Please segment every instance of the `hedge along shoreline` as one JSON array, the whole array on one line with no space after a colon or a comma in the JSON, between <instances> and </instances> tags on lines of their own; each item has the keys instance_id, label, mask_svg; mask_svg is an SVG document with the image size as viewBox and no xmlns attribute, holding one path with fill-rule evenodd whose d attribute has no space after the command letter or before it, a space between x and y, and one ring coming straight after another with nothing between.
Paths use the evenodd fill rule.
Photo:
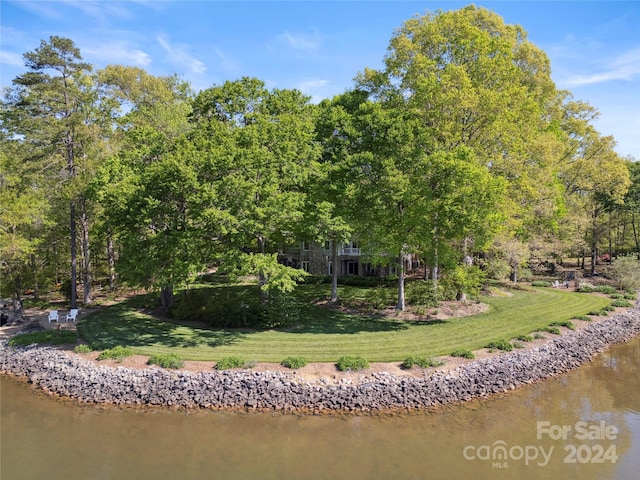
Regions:
<instances>
[{"instance_id":1,"label":"hedge along shoreline","mask_svg":"<svg viewBox=\"0 0 640 480\"><path fill-rule=\"evenodd\" d=\"M92 404L138 405L240 410L257 410L291 412L378 412L402 409L421 409L456 403L503 392L575 369L606 349L610 345L627 341L640 334L640 300L634 308L579 330L567 333L531 350L511 352L466 363L449 371L437 370L426 372L424 377L395 376L389 373L373 373L354 385L348 380L336 385L322 385L304 382L287 372L209 371L200 372L170 371L154 367L142 370L120 367L100 366L67 352L48 347L9 347L4 340L0 345L0 373L18 376L50 393Z\"/></svg>"}]
</instances>

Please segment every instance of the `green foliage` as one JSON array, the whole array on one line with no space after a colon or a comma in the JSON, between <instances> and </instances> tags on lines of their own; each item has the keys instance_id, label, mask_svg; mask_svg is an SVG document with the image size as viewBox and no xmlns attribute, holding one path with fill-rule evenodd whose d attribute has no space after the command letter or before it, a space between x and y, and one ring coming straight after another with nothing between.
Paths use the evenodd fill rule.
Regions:
<instances>
[{"instance_id":1,"label":"green foliage","mask_svg":"<svg viewBox=\"0 0 640 480\"><path fill-rule=\"evenodd\" d=\"M369 365L368 361L361 357L357 356L344 356L339 358L336 364L339 371L357 371L367 369Z\"/></svg>"},{"instance_id":2,"label":"green foliage","mask_svg":"<svg viewBox=\"0 0 640 480\"><path fill-rule=\"evenodd\" d=\"M544 339L545 337L543 333L539 331L537 331L533 333L534 340L535 339Z\"/></svg>"},{"instance_id":3,"label":"green foliage","mask_svg":"<svg viewBox=\"0 0 640 480\"><path fill-rule=\"evenodd\" d=\"M47 330L43 331L26 333L20 333L9 340L8 344L11 346L27 346L35 344L45 344L58 345L76 343L77 339L76 333L72 331L66 330L56 331L58 330Z\"/></svg>"},{"instance_id":4,"label":"green foliage","mask_svg":"<svg viewBox=\"0 0 640 480\"><path fill-rule=\"evenodd\" d=\"M530 335L526 335L526 334L524 335L518 335L520 336L516 337L516 340L523 342L529 342L533 341L534 338Z\"/></svg>"},{"instance_id":5,"label":"green foliage","mask_svg":"<svg viewBox=\"0 0 640 480\"><path fill-rule=\"evenodd\" d=\"M80 344L75 347L74 350L75 353L89 353L93 351L93 349L87 344Z\"/></svg>"},{"instance_id":6,"label":"green foliage","mask_svg":"<svg viewBox=\"0 0 640 480\"><path fill-rule=\"evenodd\" d=\"M567 328L571 330L575 330L575 326L570 320L567 320L563 321L558 321L550 323L550 326L562 326Z\"/></svg>"},{"instance_id":7,"label":"green foliage","mask_svg":"<svg viewBox=\"0 0 640 480\"><path fill-rule=\"evenodd\" d=\"M626 308L631 307L634 305L633 304L626 300L622 299L618 299L611 303L612 308L613 307L619 307Z\"/></svg>"},{"instance_id":8,"label":"green foliage","mask_svg":"<svg viewBox=\"0 0 640 480\"><path fill-rule=\"evenodd\" d=\"M551 333L556 335L560 335L561 334L560 329L554 326L549 326L539 330L540 332L544 332Z\"/></svg>"},{"instance_id":9,"label":"green foliage","mask_svg":"<svg viewBox=\"0 0 640 480\"><path fill-rule=\"evenodd\" d=\"M434 285L432 281L417 280L415 281L407 282L405 293L407 302L410 305L433 307L437 306L437 299L434 290Z\"/></svg>"},{"instance_id":10,"label":"green foliage","mask_svg":"<svg viewBox=\"0 0 640 480\"><path fill-rule=\"evenodd\" d=\"M287 368L293 369L297 369L302 368L306 366L308 362L304 357L298 356L291 356L293 357L288 357L281 362L281 365Z\"/></svg>"},{"instance_id":11,"label":"green foliage","mask_svg":"<svg viewBox=\"0 0 640 480\"><path fill-rule=\"evenodd\" d=\"M237 369L245 367L245 361L241 358L233 356L228 356L230 357L225 357L216 363L215 370Z\"/></svg>"},{"instance_id":12,"label":"green foliage","mask_svg":"<svg viewBox=\"0 0 640 480\"><path fill-rule=\"evenodd\" d=\"M414 367L424 368L428 368L442 366L444 362L436 359L420 356L410 356L405 358L400 367L403 369L410 369Z\"/></svg>"},{"instance_id":13,"label":"green foliage","mask_svg":"<svg viewBox=\"0 0 640 480\"><path fill-rule=\"evenodd\" d=\"M457 265L454 269L446 272L439 283L442 294L442 298L450 300L454 300L462 293L469 295L473 299L477 299L486 279L486 273L477 266Z\"/></svg>"},{"instance_id":14,"label":"green foliage","mask_svg":"<svg viewBox=\"0 0 640 480\"><path fill-rule=\"evenodd\" d=\"M636 300L636 294L634 293L627 293L624 295L624 299L629 300Z\"/></svg>"},{"instance_id":15,"label":"green foliage","mask_svg":"<svg viewBox=\"0 0 640 480\"><path fill-rule=\"evenodd\" d=\"M616 288L609 285L600 285L595 288L595 291L608 295L616 294L617 293L617 289Z\"/></svg>"},{"instance_id":16,"label":"green foliage","mask_svg":"<svg viewBox=\"0 0 640 480\"><path fill-rule=\"evenodd\" d=\"M593 320L589 317L585 315L581 315L579 316L574 316L573 319L578 320L585 321L589 322Z\"/></svg>"},{"instance_id":17,"label":"green foliage","mask_svg":"<svg viewBox=\"0 0 640 480\"><path fill-rule=\"evenodd\" d=\"M607 269L607 273L617 282L618 286L621 290L634 290L640 288L640 261L636 255L628 255L615 258Z\"/></svg>"},{"instance_id":18,"label":"green foliage","mask_svg":"<svg viewBox=\"0 0 640 480\"><path fill-rule=\"evenodd\" d=\"M184 365L184 361L177 354L173 353L167 354L155 354L150 357L147 362L148 365L157 365L163 368L172 369L181 369Z\"/></svg>"},{"instance_id":19,"label":"green foliage","mask_svg":"<svg viewBox=\"0 0 640 480\"><path fill-rule=\"evenodd\" d=\"M596 291L597 291L595 287L591 285L585 283L581 283L576 289L577 292L582 293L592 293Z\"/></svg>"},{"instance_id":20,"label":"green foliage","mask_svg":"<svg viewBox=\"0 0 640 480\"><path fill-rule=\"evenodd\" d=\"M130 347L117 346L112 348L102 351L97 358L98 361L109 359L117 360L115 361L120 362L125 358L133 355L133 351Z\"/></svg>"},{"instance_id":21,"label":"green foliage","mask_svg":"<svg viewBox=\"0 0 640 480\"><path fill-rule=\"evenodd\" d=\"M378 310L382 310L387 308L394 303L394 292L390 289L386 287L382 286L378 286L374 288L368 289L366 297L366 301L373 309Z\"/></svg>"},{"instance_id":22,"label":"green foliage","mask_svg":"<svg viewBox=\"0 0 640 480\"><path fill-rule=\"evenodd\" d=\"M524 344L523 342L518 340L513 340L515 341L512 341L513 348L519 349L524 348Z\"/></svg>"},{"instance_id":23,"label":"green foliage","mask_svg":"<svg viewBox=\"0 0 640 480\"><path fill-rule=\"evenodd\" d=\"M470 359L474 359L475 355L470 350L466 349L458 349L449 354L453 357L460 357Z\"/></svg>"},{"instance_id":24,"label":"green foliage","mask_svg":"<svg viewBox=\"0 0 640 480\"><path fill-rule=\"evenodd\" d=\"M484 268L488 279L491 279L501 281L506 280L509 276L511 272L511 267L507 260L499 257L492 257L488 259L483 261Z\"/></svg>"},{"instance_id":25,"label":"green foliage","mask_svg":"<svg viewBox=\"0 0 640 480\"><path fill-rule=\"evenodd\" d=\"M285 328L295 326L300 320L300 306L292 295L280 291L274 290L269 295L266 305L263 305L260 316L259 326L263 328Z\"/></svg>"},{"instance_id":26,"label":"green foliage","mask_svg":"<svg viewBox=\"0 0 640 480\"><path fill-rule=\"evenodd\" d=\"M513 345L509 342L503 339L498 340L490 342L484 347L490 350L494 350L511 351L513 350Z\"/></svg>"},{"instance_id":27,"label":"green foliage","mask_svg":"<svg viewBox=\"0 0 640 480\"><path fill-rule=\"evenodd\" d=\"M182 291L177 297L175 304L171 311L173 317L180 321L201 321L218 328L285 328L297 324L300 318L300 306L292 295L275 290L271 291L264 304L259 303L256 286L240 287L228 285L215 288L199 288Z\"/></svg>"},{"instance_id":28,"label":"green foliage","mask_svg":"<svg viewBox=\"0 0 640 480\"><path fill-rule=\"evenodd\" d=\"M532 284L533 287L550 287L551 285L551 283L547 281L539 280L537 281L533 281Z\"/></svg>"}]
</instances>

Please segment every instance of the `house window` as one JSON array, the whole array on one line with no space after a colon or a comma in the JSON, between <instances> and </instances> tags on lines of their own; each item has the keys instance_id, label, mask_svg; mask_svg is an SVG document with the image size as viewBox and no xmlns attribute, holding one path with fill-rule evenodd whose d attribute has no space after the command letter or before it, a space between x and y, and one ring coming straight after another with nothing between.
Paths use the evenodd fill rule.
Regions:
<instances>
[{"instance_id":1,"label":"house window","mask_svg":"<svg viewBox=\"0 0 640 480\"><path fill-rule=\"evenodd\" d=\"M310 262L308 261L301 261L301 267L305 272L309 273L310 266Z\"/></svg>"},{"instance_id":2,"label":"house window","mask_svg":"<svg viewBox=\"0 0 640 480\"><path fill-rule=\"evenodd\" d=\"M347 261L346 263L347 271L347 275L358 275L358 262L352 261Z\"/></svg>"},{"instance_id":3,"label":"house window","mask_svg":"<svg viewBox=\"0 0 640 480\"><path fill-rule=\"evenodd\" d=\"M309 249L309 242L305 241L303 241L302 244L302 250L304 251L308 251Z\"/></svg>"},{"instance_id":4,"label":"house window","mask_svg":"<svg viewBox=\"0 0 640 480\"><path fill-rule=\"evenodd\" d=\"M327 269L328 275L332 275L333 273L333 263L331 262L327 262Z\"/></svg>"}]
</instances>

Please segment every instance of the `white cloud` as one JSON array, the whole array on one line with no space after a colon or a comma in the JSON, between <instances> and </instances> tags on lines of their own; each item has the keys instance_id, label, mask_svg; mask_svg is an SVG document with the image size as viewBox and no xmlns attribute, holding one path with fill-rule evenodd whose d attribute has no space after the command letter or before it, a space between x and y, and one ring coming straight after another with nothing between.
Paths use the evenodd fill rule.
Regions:
<instances>
[{"instance_id":1,"label":"white cloud","mask_svg":"<svg viewBox=\"0 0 640 480\"><path fill-rule=\"evenodd\" d=\"M572 75L565 79L563 83L570 86L578 86L601 83L614 80L623 80L630 81L640 74L640 49L636 49L624 53L620 55L608 64L605 69L600 71L586 74L576 75Z\"/></svg>"},{"instance_id":2,"label":"white cloud","mask_svg":"<svg viewBox=\"0 0 640 480\"><path fill-rule=\"evenodd\" d=\"M316 31L312 34L293 33L286 31L278 36L282 40L292 48L298 50L313 50L318 48L320 44L320 40L319 36Z\"/></svg>"},{"instance_id":3,"label":"white cloud","mask_svg":"<svg viewBox=\"0 0 640 480\"><path fill-rule=\"evenodd\" d=\"M0 51L0 63L8 65L20 66L24 66L24 60L22 55L14 53L4 51Z\"/></svg>"},{"instance_id":4,"label":"white cloud","mask_svg":"<svg viewBox=\"0 0 640 480\"><path fill-rule=\"evenodd\" d=\"M200 75L206 71L206 67L204 63L191 55L187 50L188 47L184 45L170 45L165 35L159 35L157 40L166 52L170 61L187 68L192 72Z\"/></svg>"},{"instance_id":5,"label":"white cloud","mask_svg":"<svg viewBox=\"0 0 640 480\"><path fill-rule=\"evenodd\" d=\"M104 43L97 47L84 47L83 52L86 56L95 57L105 63L115 63L129 65L134 65L144 67L148 66L151 62L151 57L143 51L134 48L124 41L109 43Z\"/></svg>"}]
</instances>

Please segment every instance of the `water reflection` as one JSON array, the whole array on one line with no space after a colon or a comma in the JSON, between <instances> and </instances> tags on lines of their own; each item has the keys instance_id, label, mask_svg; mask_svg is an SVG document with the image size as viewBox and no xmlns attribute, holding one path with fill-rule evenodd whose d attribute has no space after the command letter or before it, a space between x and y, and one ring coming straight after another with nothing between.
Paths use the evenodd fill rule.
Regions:
<instances>
[{"instance_id":1,"label":"water reflection","mask_svg":"<svg viewBox=\"0 0 640 480\"><path fill-rule=\"evenodd\" d=\"M303 416L272 414L244 414L202 411L141 410L77 406L70 402L52 399L29 386L1 377L1 479L162 479L167 478L190 479L216 478L225 479L464 479L515 478L550 479L635 479L640 459L640 338L612 349L578 371L489 400L477 401L435 412L389 416ZM599 438L581 439L577 421L580 426ZM615 439L602 433L602 425L616 429ZM550 434L565 426L570 429L562 439ZM618 459L603 456L607 449Z\"/></svg>"}]
</instances>

